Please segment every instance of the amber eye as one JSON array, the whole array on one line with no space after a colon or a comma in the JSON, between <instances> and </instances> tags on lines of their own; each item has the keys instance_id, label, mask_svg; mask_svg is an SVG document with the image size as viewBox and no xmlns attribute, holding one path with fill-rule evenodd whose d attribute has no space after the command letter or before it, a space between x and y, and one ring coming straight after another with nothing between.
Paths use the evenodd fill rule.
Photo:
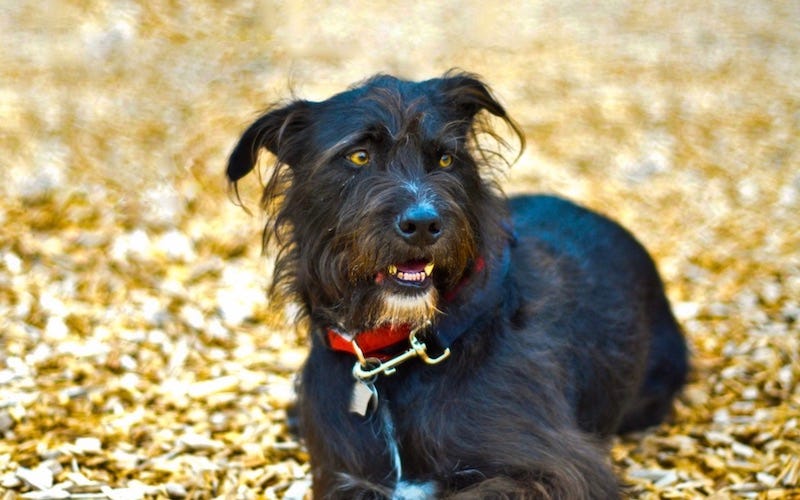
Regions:
<instances>
[{"instance_id":1,"label":"amber eye","mask_svg":"<svg viewBox=\"0 0 800 500\"><path fill-rule=\"evenodd\" d=\"M453 163L453 158L452 154L448 153L443 153L445 154L442 154L439 160L439 166L443 168L447 168L448 167Z\"/></svg>"},{"instance_id":2,"label":"amber eye","mask_svg":"<svg viewBox=\"0 0 800 500\"><path fill-rule=\"evenodd\" d=\"M347 156L348 160L357 166L364 166L368 164L370 160L369 153L365 150L357 150Z\"/></svg>"}]
</instances>

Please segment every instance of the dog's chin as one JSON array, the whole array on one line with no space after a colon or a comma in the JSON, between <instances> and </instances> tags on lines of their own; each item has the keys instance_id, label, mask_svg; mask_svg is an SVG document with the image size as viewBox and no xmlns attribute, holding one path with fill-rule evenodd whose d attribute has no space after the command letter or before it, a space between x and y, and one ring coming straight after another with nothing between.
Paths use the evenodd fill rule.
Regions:
<instances>
[{"instance_id":1,"label":"dog's chin","mask_svg":"<svg viewBox=\"0 0 800 500\"><path fill-rule=\"evenodd\" d=\"M433 319L438 312L437 306L439 295L437 290L433 283L433 275L434 265L430 260L420 259L389 266L376 274L375 280L378 290L377 313L374 320L377 325L393 324L394 325L405 324L413 327L420 326Z\"/></svg>"},{"instance_id":2,"label":"dog's chin","mask_svg":"<svg viewBox=\"0 0 800 500\"><path fill-rule=\"evenodd\" d=\"M429 285L414 291L400 291L393 287L384 287L380 292L380 299L375 324L380 325L388 324L395 325L405 324L414 327L421 326L434 318L437 313L438 293L435 287Z\"/></svg>"}]
</instances>

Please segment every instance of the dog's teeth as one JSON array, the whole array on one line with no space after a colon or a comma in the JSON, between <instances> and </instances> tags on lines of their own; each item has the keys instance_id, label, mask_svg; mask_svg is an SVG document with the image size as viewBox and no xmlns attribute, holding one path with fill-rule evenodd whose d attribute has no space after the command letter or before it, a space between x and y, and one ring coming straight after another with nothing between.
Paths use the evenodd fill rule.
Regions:
<instances>
[{"instance_id":1,"label":"dog's teeth","mask_svg":"<svg viewBox=\"0 0 800 500\"><path fill-rule=\"evenodd\" d=\"M400 271L396 265L391 265L387 266L387 270L388 274L400 280L410 282L423 282L429 277L432 272L434 267L433 262L425 265L423 271Z\"/></svg>"}]
</instances>

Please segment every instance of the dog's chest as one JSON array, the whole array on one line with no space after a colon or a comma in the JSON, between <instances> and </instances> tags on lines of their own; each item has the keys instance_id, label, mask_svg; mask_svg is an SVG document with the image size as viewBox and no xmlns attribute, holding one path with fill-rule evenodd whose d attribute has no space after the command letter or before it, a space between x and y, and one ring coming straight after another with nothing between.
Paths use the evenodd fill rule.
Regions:
<instances>
[{"instance_id":1,"label":"dog's chest","mask_svg":"<svg viewBox=\"0 0 800 500\"><path fill-rule=\"evenodd\" d=\"M398 447L405 474L412 478L417 474L422 474L438 468L441 464L432 463L432 457L443 457L445 452L447 436L460 433L461 422L454 417L459 411L459 405L453 401L462 400L454 389L448 393L446 375L414 373L402 379L392 380L393 384L388 387L379 385L377 389L381 399L381 403L391 415L394 434Z\"/></svg>"}]
</instances>

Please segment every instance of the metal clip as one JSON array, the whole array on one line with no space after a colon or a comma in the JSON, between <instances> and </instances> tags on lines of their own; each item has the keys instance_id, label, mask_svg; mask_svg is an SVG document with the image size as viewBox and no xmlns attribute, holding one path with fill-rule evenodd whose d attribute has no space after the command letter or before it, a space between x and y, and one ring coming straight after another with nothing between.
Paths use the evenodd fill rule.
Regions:
<instances>
[{"instance_id":1,"label":"metal clip","mask_svg":"<svg viewBox=\"0 0 800 500\"><path fill-rule=\"evenodd\" d=\"M360 380L369 380L381 374L388 375L395 374L397 366L414 357L418 356L427 364L433 365L444 361L450 354L450 349L446 348L442 354L433 358L427 355L427 345L416 338L418 332L430 326L429 322L413 330L412 330L409 336L410 349L396 356L385 361L381 361L375 358L365 359L360 349L353 340L353 344L358 360L354 365L353 370L353 376ZM369 365L377 365L373 368L368 368Z\"/></svg>"}]
</instances>

